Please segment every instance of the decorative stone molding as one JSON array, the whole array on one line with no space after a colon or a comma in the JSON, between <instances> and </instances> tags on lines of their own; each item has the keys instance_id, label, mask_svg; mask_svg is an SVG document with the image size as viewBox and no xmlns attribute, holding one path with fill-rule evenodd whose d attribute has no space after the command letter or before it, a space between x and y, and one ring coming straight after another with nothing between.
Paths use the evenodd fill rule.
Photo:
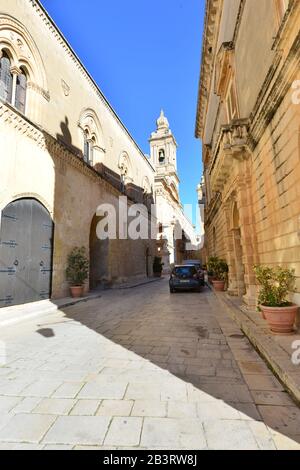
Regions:
<instances>
[{"instance_id":1,"label":"decorative stone molding","mask_svg":"<svg viewBox=\"0 0 300 470\"><path fill-rule=\"evenodd\" d=\"M202 58L200 79L199 84L198 101L196 121L196 127L195 134L196 138L201 138L203 135L205 116L207 103L211 86L216 45L216 32L218 28L220 20L223 0L207 0L206 5L206 10L204 31L203 38Z\"/></svg>"},{"instance_id":2,"label":"decorative stone molding","mask_svg":"<svg viewBox=\"0 0 300 470\"><path fill-rule=\"evenodd\" d=\"M17 73L21 67L25 67L32 82L38 84L37 86L42 90L47 90L47 83L45 70L42 59L40 55L37 47L32 37L25 27L20 22L8 15L0 14L0 49L7 49L11 58L13 71ZM50 94L48 92L40 93L45 97Z\"/></svg>"},{"instance_id":3,"label":"decorative stone molding","mask_svg":"<svg viewBox=\"0 0 300 470\"><path fill-rule=\"evenodd\" d=\"M126 152L122 152L119 159L118 167L120 171L120 175L125 179L131 178L132 174L132 169L130 159L127 153Z\"/></svg>"},{"instance_id":4,"label":"decorative stone molding","mask_svg":"<svg viewBox=\"0 0 300 470\"><path fill-rule=\"evenodd\" d=\"M70 92L70 86L62 79L61 78L61 83L63 91L63 92L66 97L69 96Z\"/></svg>"},{"instance_id":5,"label":"decorative stone molding","mask_svg":"<svg viewBox=\"0 0 300 470\"><path fill-rule=\"evenodd\" d=\"M283 100L290 90L291 84L295 76L299 73L300 63L299 55L300 45L300 31L299 31L286 59L280 67L281 58L281 54L276 54L272 65L269 70L260 92L255 106L251 114L250 119L251 124L249 132L250 136L249 143L251 150L254 150L266 129Z\"/></svg>"},{"instance_id":6,"label":"decorative stone molding","mask_svg":"<svg viewBox=\"0 0 300 470\"><path fill-rule=\"evenodd\" d=\"M49 102L50 100L50 92L45 90L35 83L34 83L31 81L30 80L27 84L27 89L28 89L32 90L38 94L40 94L45 100Z\"/></svg>"},{"instance_id":7,"label":"decorative stone molding","mask_svg":"<svg viewBox=\"0 0 300 470\"><path fill-rule=\"evenodd\" d=\"M14 75L20 75L22 72L20 68L15 65L13 65L10 69L11 74Z\"/></svg>"},{"instance_id":8,"label":"decorative stone molding","mask_svg":"<svg viewBox=\"0 0 300 470\"><path fill-rule=\"evenodd\" d=\"M225 97L230 79L231 75L231 71L233 64L233 42L228 42L222 44L216 58L215 75L215 93L223 100Z\"/></svg>"},{"instance_id":9,"label":"decorative stone molding","mask_svg":"<svg viewBox=\"0 0 300 470\"><path fill-rule=\"evenodd\" d=\"M87 134L88 140L94 140L96 146L98 146L101 150L105 151L104 138L103 134L102 127L96 113L91 109L85 109L82 113L79 119L78 125L81 130Z\"/></svg>"},{"instance_id":10,"label":"decorative stone molding","mask_svg":"<svg viewBox=\"0 0 300 470\"><path fill-rule=\"evenodd\" d=\"M240 162L248 159L250 155L248 148L248 127L249 125L247 120L237 120L228 125L221 127L219 138L216 144L212 161L210 168L211 187L212 191L218 191L222 190L227 179L232 171L232 168L236 161Z\"/></svg>"},{"instance_id":11,"label":"decorative stone molding","mask_svg":"<svg viewBox=\"0 0 300 470\"><path fill-rule=\"evenodd\" d=\"M28 121L28 120L15 109L10 106L9 104L5 104L0 101L0 120L5 123L12 126L19 132L26 135L30 139L34 140L39 147L45 149L45 144L43 134L40 129L39 129Z\"/></svg>"},{"instance_id":12,"label":"decorative stone molding","mask_svg":"<svg viewBox=\"0 0 300 470\"><path fill-rule=\"evenodd\" d=\"M211 159L212 154L212 150L211 145L204 144L202 150L202 158L204 165L205 169L208 166Z\"/></svg>"},{"instance_id":13,"label":"decorative stone molding","mask_svg":"<svg viewBox=\"0 0 300 470\"><path fill-rule=\"evenodd\" d=\"M300 6L298 0L289 0L289 2L288 7L282 20L280 26L276 35L274 39L274 42L272 46L272 50L280 49L280 44L286 33L288 28L290 27L290 23L295 19L297 18L297 10Z\"/></svg>"},{"instance_id":14,"label":"decorative stone molding","mask_svg":"<svg viewBox=\"0 0 300 470\"><path fill-rule=\"evenodd\" d=\"M67 165L70 165L79 171L95 181L101 182L105 187L108 192L113 193L117 198L121 192L114 188L109 182L105 181L95 169L87 165L80 156L75 154L68 147L45 131L35 125L20 113L7 103L3 103L0 99L0 121L14 128L18 132L33 140L40 149L47 151L54 160L57 168L61 172L66 172Z\"/></svg>"}]
</instances>

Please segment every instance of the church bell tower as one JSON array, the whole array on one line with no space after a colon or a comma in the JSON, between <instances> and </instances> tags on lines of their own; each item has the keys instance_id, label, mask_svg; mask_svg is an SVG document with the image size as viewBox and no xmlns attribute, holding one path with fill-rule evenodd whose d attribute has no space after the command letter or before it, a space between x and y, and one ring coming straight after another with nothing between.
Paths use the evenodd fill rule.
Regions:
<instances>
[{"instance_id":1,"label":"church bell tower","mask_svg":"<svg viewBox=\"0 0 300 470\"><path fill-rule=\"evenodd\" d=\"M156 122L158 128L151 135L149 140L150 144L150 151L151 159L156 171L156 181L163 179L170 189L175 199L179 202L179 196L178 192L179 186L179 181L177 173L177 143L170 129L168 120L165 116L162 109L160 115Z\"/></svg>"}]
</instances>

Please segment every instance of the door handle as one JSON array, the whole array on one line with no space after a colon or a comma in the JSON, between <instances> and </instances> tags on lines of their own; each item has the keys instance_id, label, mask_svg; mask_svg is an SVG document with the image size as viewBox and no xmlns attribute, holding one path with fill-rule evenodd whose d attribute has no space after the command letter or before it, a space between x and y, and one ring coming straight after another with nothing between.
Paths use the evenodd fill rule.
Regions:
<instances>
[{"instance_id":1,"label":"door handle","mask_svg":"<svg viewBox=\"0 0 300 470\"><path fill-rule=\"evenodd\" d=\"M19 264L18 260L15 260L14 265L14 266L18 266Z\"/></svg>"},{"instance_id":2,"label":"door handle","mask_svg":"<svg viewBox=\"0 0 300 470\"><path fill-rule=\"evenodd\" d=\"M44 266L44 262L42 260L40 263L41 268L42 267Z\"/></svg>"}]
</instances>

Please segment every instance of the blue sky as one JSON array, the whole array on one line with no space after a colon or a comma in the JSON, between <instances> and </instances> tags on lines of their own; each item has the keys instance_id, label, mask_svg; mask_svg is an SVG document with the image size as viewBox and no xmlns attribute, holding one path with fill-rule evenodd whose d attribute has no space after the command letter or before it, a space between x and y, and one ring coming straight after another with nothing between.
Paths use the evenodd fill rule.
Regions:
<instances>
[{"instance_id":1,"label":"blue sky","mask_svg":"<svg viewBox=\"0 0 300 470\"><path fill-rule=\"evenodd\" d=\"M148 138L155 129L155 121L163 107L178 144L178 168L181 181L180 189L181 199L184 204L196 204L196 187L200 180L202 171L200 142L194 138L194 134L204 9L205 0L105 0L42 0L42 3L63 33L121 119L143 151L148 154L149 150Z\"/></svg>"}]
</instances>

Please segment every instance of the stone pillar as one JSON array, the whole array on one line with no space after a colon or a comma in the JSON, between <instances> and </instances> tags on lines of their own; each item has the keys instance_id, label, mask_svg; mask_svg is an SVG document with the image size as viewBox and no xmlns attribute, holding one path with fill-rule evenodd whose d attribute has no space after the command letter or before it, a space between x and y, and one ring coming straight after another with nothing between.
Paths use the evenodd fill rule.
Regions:
<instances>
[{"instance_id":1,"label":"stone pillar","mask_svg":"<svg viewBox=\"0 0 300 470\"><path fill-rule=\"evenodd\" d=\"M231 228L231 213L232 199L223 204L223 208L225 216L225 225L226 229L225 236L225 243L227 254L227 262L229 267L228 278L228 291L229 295L233 295L234 296L238 295L237 281L236 272L236 267L234 251L234 246Z\"/></svg>"},{"instance_id":2,"label":"stone pillar","mask_svg":"<svg viewBox=\"0 0 300 470\"><path fill-rule=\"evenodd\" d=\"M13 77L12 93L12 97L11 102L13 106L15 106L16 96L17 82L17 78L22 72L18 67L14 66L12 66L10 70Z\"/></svg>"},{"instance_id":3,"label":"stone pillar","mask_svg":"<svg viewBox=\"0 0 300 470\"><path fill-rule=\"evenodd\" d=\"M244 162L242 176L238 177L237 188L237 204L240 218L241 236L241 242L243 253L243 263L245 271L244 277L246 288L246 292L244 300L250 308L255 308L257 300L257 288L255 275L253 269L253 267L258 261L257 239L255 222L253 214L252 198L251 193L251 180L246 166L246 162Z\"/></svg>"}]
</instances>

